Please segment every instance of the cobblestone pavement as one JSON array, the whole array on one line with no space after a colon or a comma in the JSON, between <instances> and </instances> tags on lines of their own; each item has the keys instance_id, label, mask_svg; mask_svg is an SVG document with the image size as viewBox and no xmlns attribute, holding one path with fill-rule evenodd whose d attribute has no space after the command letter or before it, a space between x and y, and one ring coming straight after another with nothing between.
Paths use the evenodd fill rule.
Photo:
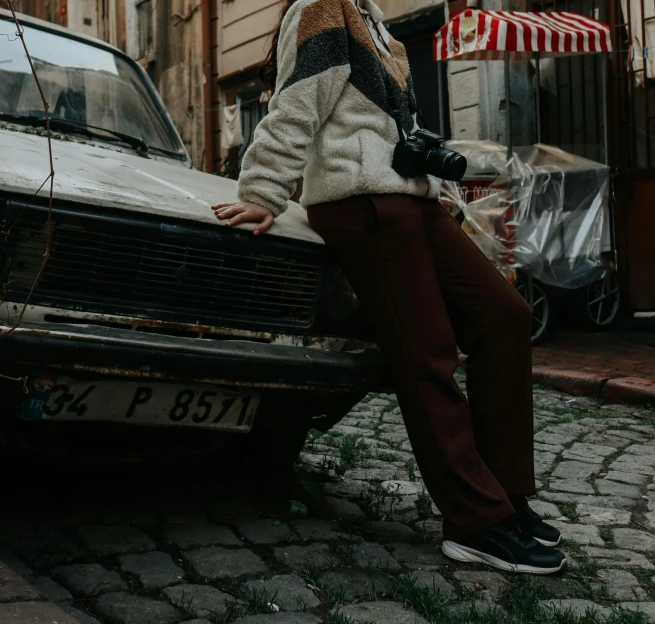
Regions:
<instances>
[{"instance_id":1,"label":"cobblestone pavement","mask_svg":"<svg viewBox=\"0 0 655 624\"><path fill-rule=\"evenodd\" d=\"M6 474L0 525L0 624L313 624L530 623L561 624L575 621L623 623L655 622L655 413L647 408L613 405L536 389L536 457L540 494L532 506L562 530L570 565L565 574L547 578L514 577L481 567L456 565L440 554L441 519L424 490L394 397L372 395L327 435L312 432L293 480L228 488L232 475L186 474L163 478L141 474L56 474L22 478L23 466L10 478L22 484L8 492Z\"/></svg>"}]
</instances>

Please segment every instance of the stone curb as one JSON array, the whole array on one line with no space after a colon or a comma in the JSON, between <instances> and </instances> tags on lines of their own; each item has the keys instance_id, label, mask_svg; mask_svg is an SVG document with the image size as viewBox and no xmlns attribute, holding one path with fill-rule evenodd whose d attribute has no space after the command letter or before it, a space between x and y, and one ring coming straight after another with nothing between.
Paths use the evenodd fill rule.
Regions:
<instances>
[{"instance_id":1,"label":"stone curb","mask_svg":"<svg viewBox=\"0 0 655 624\"><path fill-rule=\"evenodd\" d=\"M548 367L533 367L533 378L535 383L574 395L595 397L600 398L610 403L625 404L648 404L655 405L655 382L645 378L633 377L614 377L610 375L601 373L559 369Z\"/></svg>"},{"instance_id":2,"label":"stone curb","mask_svg":"<svg viewBox=\"0 0 655 624\"><path fill-rule=\"evenodd\" d=\"M607 373L600 371L588 371L570 370L544 366L534 366L533 371L533 381L537 384L576 396L584 396L600 398L610 403L639 405L648 404L655 405L655 381L646 378L636 377L612 377L611 373ZM466 361L466 355L459 354L459 365L464 368Z\"/></svg>"},{"instance_id":3,"label":"stone curb","mask_svg":"<svg viewBox=\"0 0 655 624\"><path fill-rule=\"evenodd\" d=\"M565 370L548 367L533 367L533 381L543 386L564 392L576 396L582 396L601 397L604 386L611 377L594 372L590 372L571 370Z\"/></svg>"},{"instance_id":4,"label":"stone curb","mask_svg":"<svg viewBox=\"0 0 655 624\"><path fill-rule=\"evenodd\" d=\"M655 381L643 378L629 377L611 379L603 386L602 397L607 401L616 403L618 402L623 403L644 404L646 403L655 404Z\"/></svg>"}]
</instances>

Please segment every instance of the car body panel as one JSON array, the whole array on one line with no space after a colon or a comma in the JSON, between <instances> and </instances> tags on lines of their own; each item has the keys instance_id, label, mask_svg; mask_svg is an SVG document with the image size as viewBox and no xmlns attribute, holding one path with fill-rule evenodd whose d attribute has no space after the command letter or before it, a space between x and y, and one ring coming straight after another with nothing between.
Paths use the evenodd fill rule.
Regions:
<instances>
[{"instance_id":1,"label":"car body panel","mask_svg":"<svg viewBox=\"0 0 655 624\"><path fill-rule=\"evenodd\" d=\"M94 222L105 237L108 230L126 232L143 242L151 230L157 239L185 241L193 234L189 247L194 250L208 240L211 253L238 248L250 258L263 258L273 250L296 262L308 255L321 256L311 318L303 327L286 325L276 317L271 323L212 317L210 323L197 314L180 320L167 309L138 311L102 300L91 306L81 295L70 302L59 291L40 302L40 289L17 291L17 299L0 298L0 445L9 448L35 448L39 452L68 447L68 440L87 451L87 425L59 427L50 423L24 423L16 419L31 379L41 374L98 380L165 382L186 381L226 388L254 388L261 392L265 408L258 426L285 434L295 428L301 430L320 417L325 428L332 426L372 389L383 387L384 361L377 347L359 338L343 324L332 326L327 311L317 323L319 307L324 304L323 275L329 264L323 241L309 226L305 209L292 201L265 236L258 240L249 235L255 224L236 225L242 233L232 232L213 215L212 205L237 201L236 181L197 171L182 148L179 156L156 150L145 156L128 147L73 133L54 132L51 144L54 158L53 219L49 229L46 220L49 192L48 140L45 131L14 120L0 124L0 208L7 219L19 205L21 215L29 211L43 214L43 231L53 235L51 267L56 263L56 253L67 254L56 246L63 216L87 221L75 222L76 233ZM97 40L21 14L20 22L115 53L137 68L162 114L176 131L160 97L143 68L111 46ZM15 240L24 235L29 242L25 256L32 263L34 246L47 239L15 220ZM7 231L0 241L0 255L7 251L6 274L13 268ZM37 254L34 272L47 284L48 276ZM152 299L144 296L139 302L151 307ZM10 12L0 9L0 19L7 20ZM99 425L97 430L105 433L115 431ZM70 456L77 462L78 451ZM86 255L80 263L90 263ZM177 438L172 446L177 454Z\"/></svg>"},{"instance_id":2,"label":"car body panel","mask_svg":"<svg viewBox=\"0 0 655 624\"><path fill-rule=\"evenodd\" d=\"M157 217L171 217L224 227L217 220L211 209L212 204L237 202L237 185L235 181L191 169L187 166L141 157L133 153L105 149L79 141L52 141L55 171L54 198L61 201L148 214ZM25 196L33 195L41 187L49 172L47 137L5 129L0 131L0 193ZM298 204L290 202L288 211L277 219L269 234L322 245L322 240L308 225L306 213ZM47 184L39 194L39 198L48 199L48 188ZM252 231L254 224L242 224L238 228Z\"/></svg>"}]
</instances>

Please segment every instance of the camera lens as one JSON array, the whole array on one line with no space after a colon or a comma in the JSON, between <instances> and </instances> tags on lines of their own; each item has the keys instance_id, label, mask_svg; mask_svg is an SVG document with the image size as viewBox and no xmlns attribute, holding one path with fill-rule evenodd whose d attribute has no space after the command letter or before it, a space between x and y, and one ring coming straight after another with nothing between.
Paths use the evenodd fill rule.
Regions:
<instances>
[{"instance_id":1,"label":"camera lens","mask_svg":"<svg viewBox=\"0 0 655 624\"><path fill-rule=\"evenodd\" d=\"M436 148L431 150L427 157L427 168L429 173L444 180L456 181L460 181L466 173L467 167L467 161L465 157L455 152L442 148Z\"/></svg>"}]
</instances>

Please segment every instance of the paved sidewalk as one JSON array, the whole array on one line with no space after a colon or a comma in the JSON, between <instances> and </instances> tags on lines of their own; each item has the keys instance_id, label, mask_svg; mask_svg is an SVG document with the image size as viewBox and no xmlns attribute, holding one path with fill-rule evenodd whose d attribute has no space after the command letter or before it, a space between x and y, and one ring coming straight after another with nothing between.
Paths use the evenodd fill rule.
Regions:
<instances>
[{"instance_id":1,"label":"paved sidewalk","mask_svg":"<svg viewBox=\"0 0 655 624\"><path fill-rule=\"evenodd\" d=\"M655 333L629 330L618 330L607 333L591 333L576 331L559 331L551 342L535 348L534 357L534 377L536 383L574 394L600 397L612 403L655 404Z\"/></svg>"},{"instance_id":2,"label":"paved sidewalk","mask_svg":"<svg viewBox=\"0 0 655 624\"><path fill-rule=\"evenodd\" d=\"M394 396L370 396L328 434L312 433L299 463L296 482L267 484L252 492L232 483L235 475L220 476L195 470L173 475L150 475L134 470L129 474L29 474L25 466L6 477L0 516L0 624L574 624L655 624L655 411L641 407L605 404L600 400L535 389L536 462L539 494L532 506L563 531L570 567L553 578L516 577L480 566L463 565L446 559L440 552L441 516L426 494Z\"/></svg>"}]
</instances>

